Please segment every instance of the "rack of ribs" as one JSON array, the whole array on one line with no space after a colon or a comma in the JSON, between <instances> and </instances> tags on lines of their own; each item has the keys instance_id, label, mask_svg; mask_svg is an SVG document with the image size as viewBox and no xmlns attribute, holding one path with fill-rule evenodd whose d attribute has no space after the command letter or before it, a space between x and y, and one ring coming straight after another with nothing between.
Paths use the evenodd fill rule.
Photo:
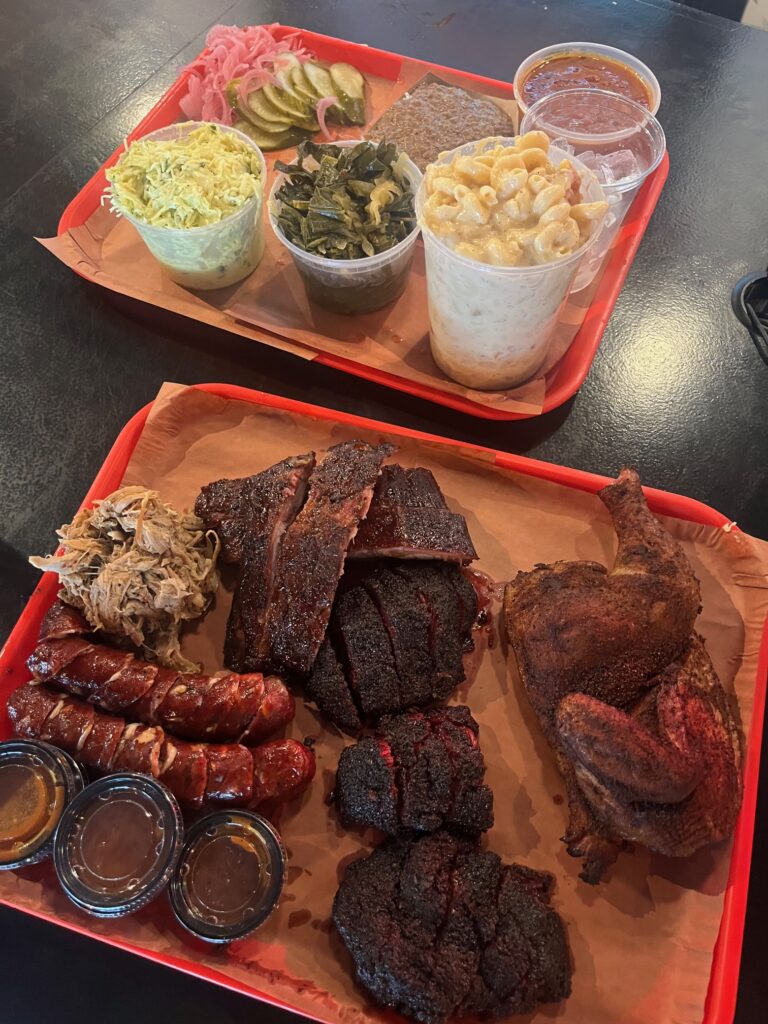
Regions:
<instances>
[{"instance_id":1,"label":"rack of ribs","mask_svg":"<svg viewBox=\"0 0 768 1024\"><path fill-rule=\"evenodd\" d=\"M223 560L239 565L239 576L227 628L225 663L238 672L274 671L292 678L303 678L308 674L324 636L338 582L342 574L348 548L368 510L383 461L394 449L389 445L372 446L358 439L335 444L317 465L314 452L286 459L255 476L234 480L220 480L204 486L195 504L196 514L221 537Z\"/></svg>"}]
</instances>

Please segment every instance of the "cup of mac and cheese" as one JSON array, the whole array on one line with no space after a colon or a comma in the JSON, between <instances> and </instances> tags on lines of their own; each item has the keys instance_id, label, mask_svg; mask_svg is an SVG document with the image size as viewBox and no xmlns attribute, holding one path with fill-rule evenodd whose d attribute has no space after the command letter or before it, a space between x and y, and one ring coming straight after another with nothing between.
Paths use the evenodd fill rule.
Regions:
<instances>
[{"instance_id":1,"label":"cup of mac and cheese","mask_svg":"<svg viewBox=\"0 0 768 1024\"><path fill-rule=\"evenodd\" d=\"M514 139L492 138L458 147L428 166L417 195L416 208L424 239L428 296L431 351L436 362L451 379L475 389L496 390L512 387L530 378L544 364L558 318L580 263L597 236L608 207L597 179L577 161L551 145L544 132L532 132Z\"/></svg>"}]
</instances>

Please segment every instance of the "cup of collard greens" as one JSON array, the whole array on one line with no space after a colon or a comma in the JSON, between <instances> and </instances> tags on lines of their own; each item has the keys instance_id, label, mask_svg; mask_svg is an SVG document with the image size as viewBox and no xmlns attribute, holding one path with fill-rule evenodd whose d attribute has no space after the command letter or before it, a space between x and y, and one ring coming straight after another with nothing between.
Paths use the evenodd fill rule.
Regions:
<instances>
[{"instance_id":1,"label":"cup of collard greens","mask_svg":"<svg viewBox=\"0 0 768 1024\"><path fill-rule=\"evenodd\" d=\"M327 144L304 141L298 148L296 161L291 164L276 161L277 177L270 194L269 217L276 236L290 252L310 299L328 310L349 315L370 312L386 306L401 295L405 287L419 231L415 213L415 195L422 173L393 143L348 140Z\"/></svg>"}]
</instances>

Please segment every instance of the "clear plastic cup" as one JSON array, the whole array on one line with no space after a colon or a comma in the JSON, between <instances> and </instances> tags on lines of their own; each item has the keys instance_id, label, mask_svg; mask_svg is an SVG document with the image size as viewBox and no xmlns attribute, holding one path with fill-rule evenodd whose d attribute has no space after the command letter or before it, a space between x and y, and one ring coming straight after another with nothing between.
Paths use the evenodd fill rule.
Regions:
<instances>
[{"instance_id":1,"label":"clear plastic cup","mask_svg":"<svg viewBox=\"0 0 768 1024\"><path fill-rule=\"evenodd\" d=\"M642 104L605 90L575 89L556 92L544 97L531 106L522 121L520 132L543 130L555 146L574 155L594 173L601 185L610 206L598 240L579 268L573 290L580 290L591 283L641 185L660 164L666 150L665 134L658 120Z\"/></svg>"},{"instance_id":2,"label":"clear plastic cup","mask_svg":"<svg viewBox=\"0 0 768 1024\"><path fill-rule=\"evenodd\" d=\"M561 309L570 293L579 265L599 235L599 224L583 245L569 255L549 263L533 266L499 266L487 264L459 255L424 224L421 217L426 191L423 181L417 194L417 214L422 227L425 253L431 351L437 365L453 380L477 390L503 390L517 385L532 377L546 361ZM549 151L552 164L568 157L581 177L583 199L590 202L604 199L599 183L591 173L568 154L552 146ZM474 154L479 143L470 143L441 155L436 164L448 163L458 154ZM483 150L499 144L513 145L514 139L492 138L483 141Z\"/></svg>"},{"instance_id":3,"label":"clear plastic cup","mask_svg":"<svg viewBox=\"0 0 768 1024\"><path fill-rule=\"evenodd\" d=\"M523 82L532 68L546 60L571 54L596 54L625 65L642 79L648 89L651 99L650 111L655 115L659 108L661 100L661 89L657 78L648 66L628 52L617 48L599 43L585 42L566 42L548 46L533 53L520 64L513 79L515 97L522 115L528 111L528 105L523 98Z\"/></svg>"},{"instance_id":4,"label":"clear plastic cup","mask_svg":"<svg viewBox=\"0 0 768 1024\"><path fill-rule=\"evenodd\" d=\"M264 247L262 208L266 176L266 164L262 153L248 136L232 127L216 125L221 131L234 135L258 155L261 169L262 190L234 213L217 223L200 227L182 228L149 225L120 209L120 214L134 225L152 254L174 282L191 289L206 290L226 287L236 283L252 273L262 258ZM141 138L161 141L181 139L204 122L187 122L161 128Z\"/></svg>"},{"instance_id":5,"label":"clear plastic cup","mask_svg":"<svg viewBox=\"0 0 768 1024\"><path fill-rule=\"evenodd\" d=\"M271 190L268 205L268 213L273 231L278 239L290 253L310 300L330 311L347 315L354 315L371 312L382 308L397 299L405 289L420 229L417 224L409 235L396 245L382 253L367 257L349 260L343 259L337 260L308 253L296 246L285 237L276 221L281 206L277 194L286 176L278 173ZM415 194L421 180L422 174L412 161L405 163L405 176ZM352 147L360 144L361 139L338 141L330 144L342 147Z\"/></svg>"}]
</instances>

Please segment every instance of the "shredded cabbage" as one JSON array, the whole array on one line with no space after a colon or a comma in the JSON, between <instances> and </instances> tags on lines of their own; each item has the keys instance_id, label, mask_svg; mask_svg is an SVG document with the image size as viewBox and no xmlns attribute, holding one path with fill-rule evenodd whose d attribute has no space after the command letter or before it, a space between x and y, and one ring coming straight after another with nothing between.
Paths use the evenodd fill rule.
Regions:
<instances>
[{"instance_id":1,"label":"shredded cabbage","mask_svg":"<svg viewBox=\"0 0 768 1024\"><path fill-rule=\"evenodd\" d=\"M132 143L114 167L107 169L106 175L110 185L108 191L112 209L119 214L124 212L148 225L177 228L191 228L215 224L234 213L252 198L262 194L261 168L257 153L247 144L215 124L201 124L179 139L160 140L140 139Z\"/></svg>"}]
</instances>

